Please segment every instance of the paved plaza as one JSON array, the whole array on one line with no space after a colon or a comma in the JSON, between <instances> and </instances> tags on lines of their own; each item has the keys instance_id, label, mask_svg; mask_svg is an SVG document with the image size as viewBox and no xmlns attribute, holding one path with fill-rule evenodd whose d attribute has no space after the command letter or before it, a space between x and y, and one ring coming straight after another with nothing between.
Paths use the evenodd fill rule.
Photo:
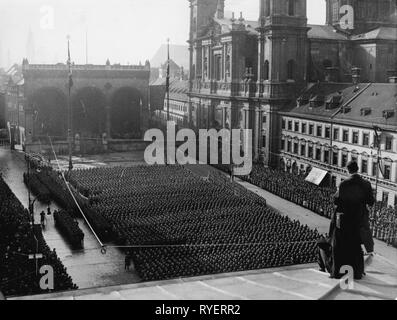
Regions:
<instances>
[{"instance_id":1,"label":"paved plaza","mask_svg":"<svg viewBox=\"0 0 397 320\"><path fill-rule=\"evenodd\" d=\"M319 272L316 264L217 275L157 282L140 283L140 278L133 272L124 272L124 254L116 249L109 249L106 255L101 254L95 239L83 221L78 221L85 234L85 250L73 251L54 227L53 217L49 216L44 234L46 240L51 249L56 248L58 254L76 284L80 287L78 291L18 298L16 299L61 299L72 300L95 299L110 299L121 300L125 299L150 300L164 299L170 300L213 299L225 300L246 299L280 299L284 300L339 299L397 299L397 250L376 239L376 257L367 258L366 266L367 277L363 280L355 283L354 290L346 291L340 289L338 280L329 279L327 274ZM299 206L278 197L248 183L236 179L237 182L266 199L269 205L283 214L323 233L328 232L329 220ZM4 178L23 204L27 205L27 190L22 180L22 174L25 169L23 154L0 148L0 167ZM143 157L139 154L124 153L74 159L80 168L96 166L141 164ZM216 170L207 166L188 167L204 177L209 170ZM35 207L37 222L40 210L47 210L46 206L38 203ZM60 160L67 163L67 159L61 157ZM52 204L51 209L57 209L56 205Z\"/></svg>"}]
</instances>

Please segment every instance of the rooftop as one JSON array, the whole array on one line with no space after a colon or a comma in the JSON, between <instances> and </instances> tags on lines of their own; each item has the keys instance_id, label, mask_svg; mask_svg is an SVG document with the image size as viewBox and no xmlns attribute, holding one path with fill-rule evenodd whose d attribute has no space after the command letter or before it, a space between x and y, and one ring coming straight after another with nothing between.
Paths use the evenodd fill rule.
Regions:
<instances>
[{"instance_id":1,"label":"rooftop","mask_svg":"<svg viewBox=\"0 0 397 320\"><path fill-rule=\"evenodd\" d=\"M185 70L189 70L189 55L188 46L184 45L170 45L170 57L174 60L176 64L183 67ZM161 67L163 63L167 60L167 45L161 45L150 61L152 67Z\"/></svg>"},{"instance_id":2,"label":"rooftop","mask_svg":"<svg viewBox=\"0 0 397 320\"><path fill-rule=\"evenodd\" d=\"M375 29L366 33L361 34L353 36L352 35L352 40L392 40L396 41L397 39L397 28L395 27L382 27Z\"/></svg>"},{"instance_id":3,"label":"rooftop","mask_svg":"<svg viewBox=\"0 0 397 320\"><path fill-rule=\"evenodd\" d=\"M348 37L342 33L338 32L336 29L331 26L327 25L309 25L307 26L311 29L308 32L308 38L311 39L315 39L334 40L339 41L348 40Z\"/></svg>"},{"instance_id":4,"label":"rooftop","mask_svg":"<svg viewBox=\"0 0 397 320\"><path fill-rule=\"evenodd\" d=\"M353 125L366 126L380 125L390 130L397 130L397 84L387 83L364 83L356 85L349 83L318 83L309 85L306 91L297 99L297 105L287 114L307 118L312 118L322 120L333 120Z\"/></svg>"}]
</instances>

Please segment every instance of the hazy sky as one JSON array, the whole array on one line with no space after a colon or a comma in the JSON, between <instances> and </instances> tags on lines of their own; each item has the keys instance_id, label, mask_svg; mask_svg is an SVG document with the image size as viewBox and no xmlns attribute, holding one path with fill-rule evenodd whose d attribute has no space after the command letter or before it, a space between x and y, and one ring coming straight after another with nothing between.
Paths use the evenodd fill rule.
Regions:
<instances>
[{"instance_id":1,"label":"hazy sky","mask_svg":"<svg viewBox=\"0 0 397 320\"><path fill-rule=\"evenodd\" d=\"M151 59L157 49L169 37L174 44L185 44L188 38L189 16L189 5L187 0L0 0L0 67L7 67L9 62L21 62L23 57L27 56L27 48L29 29L32 33L35 50L34 63L46 63L65 62L67 58L66 38L69 34L71 38L72 60L76 63L86 63L86 30L88 34L88 51L89 63L98 64L104 64L108 57L112 63L133 64L144 63L146 59ZM226 10L238 12L243 11L245 19L254 20L258 19L259 0L226 0ZM318 24L323 24L325 20L325 0L308 0L308 11L309 23Z\"/></svg>"}]
</instances>

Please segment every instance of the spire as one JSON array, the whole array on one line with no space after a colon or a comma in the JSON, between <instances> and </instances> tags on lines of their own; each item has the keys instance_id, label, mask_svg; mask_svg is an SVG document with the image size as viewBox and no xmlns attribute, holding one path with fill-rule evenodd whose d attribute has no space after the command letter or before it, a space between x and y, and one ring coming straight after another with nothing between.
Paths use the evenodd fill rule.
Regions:
<instances>
[{"instance_id":1,"label":"spire","mask_svg":"<svg viewBox=\"0 0 397 320\"><path fill-rule=\"evenodd\" d=\"M225 0L218 0L217 5L216 18L220 19L224 19L225 4Z\"/></svg>"},{"instance_id":2,"label":"spire","mask_svg":"<svg viewBox=\"0 0 397 320\"><path fill-rule=\"evenodd\" d=\"M29 28L27 40L26 47L26 56L28 60L32 63L35 63L35 46L33 34L32 30Z\"/></svg>"}]
</instances>

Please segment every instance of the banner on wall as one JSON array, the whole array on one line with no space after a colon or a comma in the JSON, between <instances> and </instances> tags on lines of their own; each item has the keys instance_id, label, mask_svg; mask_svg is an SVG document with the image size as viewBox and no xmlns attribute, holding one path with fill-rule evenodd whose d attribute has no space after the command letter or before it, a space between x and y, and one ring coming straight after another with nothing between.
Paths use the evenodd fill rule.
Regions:
<instances>
[{"instance_id":1,"label":"banner on wall","mask_svg":"<svg viewBox=\"0 0 397 320\"><path fill-rule=\"evenodd\" d=\"M305 180L308 182L312 183L319 186L323 181L327 175L328 173L327 171L317 168L313 168Z\"/></svg>"}]
</instances>

